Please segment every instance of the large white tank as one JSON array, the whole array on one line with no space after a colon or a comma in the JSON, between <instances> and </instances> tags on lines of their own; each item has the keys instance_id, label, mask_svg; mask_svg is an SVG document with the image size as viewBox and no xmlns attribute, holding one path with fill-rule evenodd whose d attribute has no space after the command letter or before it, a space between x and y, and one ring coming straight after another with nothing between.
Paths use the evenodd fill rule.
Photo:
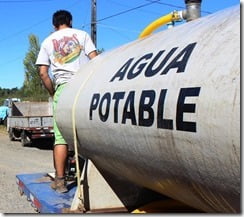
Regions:
<instances>
[{"instance_id":1,"label":"large white tank","mask_svg":"<svg viewBox=\"0 0 244 217\"><path fill-rule=\"evenodd\" d=\"M116 175L121 176L133 182L207 212L240 212L240 5L233 7L179 26L155 34L147 38L141 39L100 55L80 70L61 95L57 114L58 124L65 138L69 143L73 143L72 122L72 108L75 109L75 116L80 155L91 159L96 165Z\"/></svg>"}]
</instances>

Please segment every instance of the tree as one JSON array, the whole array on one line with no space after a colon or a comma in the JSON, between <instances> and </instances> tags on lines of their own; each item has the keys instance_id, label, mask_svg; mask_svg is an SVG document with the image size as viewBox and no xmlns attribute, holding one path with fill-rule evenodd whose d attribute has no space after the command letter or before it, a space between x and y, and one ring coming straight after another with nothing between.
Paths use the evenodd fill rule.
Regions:
<instances>
[{"instance_id":1,"label":"tree","mask_svg":"<svg viewBox=\"0 0 244 217\"><path fill-rule=\"evenodd\" d=\"M6 98L20 98L20 93L18 88L17 87L13 88L9 89L11 88L1 88L0 86L0 106L1 106Z\"/></svg>"},{"instance_id":2,"label":"tree","mask_svg":"<svg viewBox=\"0 0 244 217\"><path fill-rule=\"evenodd\" d=\"M48 94L43 85L39 76L39 71L38 66L35 65L36 60L40 49L40 46L38 38L33 34L32 34L30 35L29 36L29 41L30 45L27 53L23 62L25 71L25 78L23 86L21 90L23 95L26 97L30 98L30 100L38 100L40 101L49 99L48 98Z\"/></svg>"}]
</instances>

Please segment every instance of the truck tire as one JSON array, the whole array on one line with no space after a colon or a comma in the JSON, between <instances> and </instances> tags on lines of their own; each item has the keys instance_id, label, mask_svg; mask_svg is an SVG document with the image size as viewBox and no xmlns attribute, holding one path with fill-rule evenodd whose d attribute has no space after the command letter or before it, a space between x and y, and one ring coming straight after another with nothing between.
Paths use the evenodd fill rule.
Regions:
<instances>
[{"instance_id":1,"label":"truck tire","mask_svg":"<svg viewBox=\"0 0 244 217\"><path fill-rule=\"evenodd\" d=\"M24 129L21 133L21 143L23 147L28 146L26 145L30 145L31 141L27 135L26 131Z\"/></svg>"},{"instance_id":2,"label":"truck tire","mask_svg":"<svg viewBox=\"0 0 244 217\"><path fill-rule=\"evenodd\" d=\"M15 141L19 139L20 139L21 135L21 132L23 131L13 128L9 128L8 132L10 141Z\"/></svg>"},{"instance_id":3,"label":"truck tire","mask_svg":"<svg viewBox=\"0 0 244 217\"><path fill-rule=\"evenodd\" d=\"M15 136L14 135L13 128L9 128L9 131L8 132L10 141L15 141Z\"/></svg>"}]
</instances>

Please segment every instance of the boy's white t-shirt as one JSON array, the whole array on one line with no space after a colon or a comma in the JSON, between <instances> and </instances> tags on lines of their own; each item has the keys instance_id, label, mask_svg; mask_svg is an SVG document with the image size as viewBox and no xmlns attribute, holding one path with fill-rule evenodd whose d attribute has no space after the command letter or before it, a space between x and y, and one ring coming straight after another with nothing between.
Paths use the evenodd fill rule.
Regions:
<instances>
[{"instance_id":1,"label":"boy's white t-shirt","mask_svg":"<svg viewBox=\"0 0 244 217\"><path fill-rule=\"evenodd\" d=\"M87 55L96 49L89 35L85 32L81 30L70 28L66 28L57 31L53 33L43 41L36 61L36 65L46 65L50 66L51 71L54 81L56 85L62 84L67 82L73 77L74 73L78 71L82 64L86 63L89 59Z\"/></svg>"}]
</instances>

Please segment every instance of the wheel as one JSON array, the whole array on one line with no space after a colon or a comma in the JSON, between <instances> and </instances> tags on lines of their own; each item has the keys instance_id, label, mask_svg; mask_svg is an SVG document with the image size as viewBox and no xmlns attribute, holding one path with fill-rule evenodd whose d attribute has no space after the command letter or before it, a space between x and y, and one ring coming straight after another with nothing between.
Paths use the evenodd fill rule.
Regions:
<instances>
[{"instance_id":1,"label":"wheel","mask_svg":"<svg viewBox=\"0 0 244 217\"><path fill-rule=\"evenodd\" d=\"M8 132L10 141L15 141L19 139L20 139L21 135L21 132L23 131L13 128L9 128Z\"/></svg>"},{"instance_id":2,"label":"wheel","mask_svg":"<svg viewBox=\"0 0 244 217\"><path fill-rule=\"evenodd\" d=\"M24 147L30 144L31 142L31 141L27 135L26 131L24 129L21 133L21 143L23 147Z\"/></svg>"},{"instance_id":3,"label":"wheel","mask_svg":"<svg viewBox=\"0 0 244 217\"><path fill-rule=\"evenodd\" d=\"M9 128L9 131L8 132L10 141L15 141L15 137L13 132L13 128Z\"/></svg>"}]
</instances>

